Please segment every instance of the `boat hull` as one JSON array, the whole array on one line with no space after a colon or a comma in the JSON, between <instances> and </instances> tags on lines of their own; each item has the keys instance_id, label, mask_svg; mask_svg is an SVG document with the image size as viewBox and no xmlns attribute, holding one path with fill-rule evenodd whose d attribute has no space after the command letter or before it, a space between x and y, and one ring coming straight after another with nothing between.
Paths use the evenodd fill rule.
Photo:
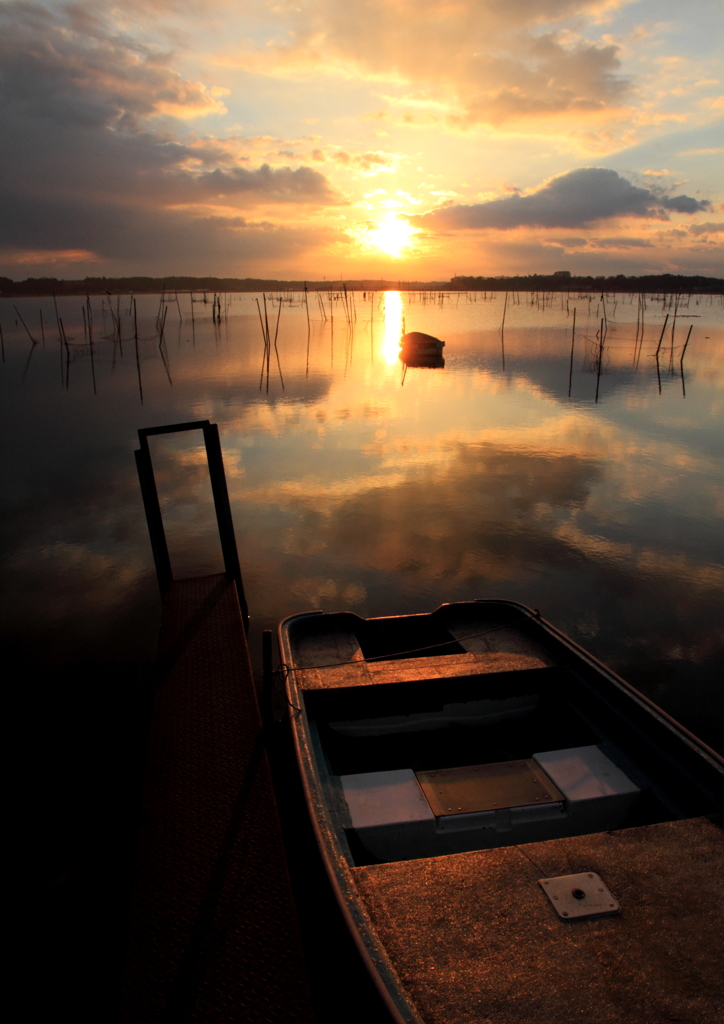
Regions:
<instances>
[{"instance_id":1,"label":"boat hull","mask_svg":"<svg viewBox=\"0 0 724 1024\"><path fill-rule=\"evenodd\" d=\"M535 612L515 602L485 601L443 606L430 615L368 620L347 613L295 615L280 625L280 647L284 664L292 733L308 807L328 876L359 950L395 1021L460 1022L479 1012L490 1021L554 1020L555 998L543 1001L521 951L536 943L546 945L548 969L558 968L559 928L580 926L559 922L536 882L565 863L614 879L623 908L605 942L645 954L641 908L628 899L636 884L625 870L625 848L640 871L652 877L651 851L660 871L680 862L681 850L699 849L699 868L680 881L681 899L710 893L722 852L720 827L701 816L720 810L724 801L724 764L717 754ZM508 808L483 807L474 786L461 810L420 802L418 791L438 772L451 772L458 796L477 767L512 793L521 780L500 779L503 762L495 756L503 737L510 746L510 766L535 753L544 773L560 771L545 749L562 758L594 758L588 765L609 764L626 780L600 800L570 800L552 787L544 807L519 794ZM493 978L496 959L483 936L485 922L496 922L497 950L508 949L509 968L525 979L520 999ZM684 992L675 1004L682 1020L706 1020L707 1007L693 1005ZM660 926L673 936L683 910L669 902ZM468 971L473 946L483 988ZM368 820L386 800L387 821ZM469 922L469 943L455 922ZM530 916L521 915L517 892ZM602 1012L589 1020L613 1020Z\"/></svg>"}]
</instances>

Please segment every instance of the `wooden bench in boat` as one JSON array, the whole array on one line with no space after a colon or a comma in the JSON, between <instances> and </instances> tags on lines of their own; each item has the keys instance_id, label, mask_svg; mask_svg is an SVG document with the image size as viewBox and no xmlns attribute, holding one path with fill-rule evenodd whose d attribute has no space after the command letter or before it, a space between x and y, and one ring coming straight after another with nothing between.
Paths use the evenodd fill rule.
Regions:
<instances>
[{"instance_id":1,"label":"wooden bench in boat","mask_svg":"<svg viewBox=\"0 0 724 1024\"><path fill-rule=\"evenodd\" d=\"M298 685L303 689L327 689L339 687L392 684L473 677L486 674L538 670L550 667L543 659L521 654L493 652L443 655L423 658L400 659L392 661L366 661L361 659L338 665L324 665L296 670Z\"/></svg>"}]
</instances>

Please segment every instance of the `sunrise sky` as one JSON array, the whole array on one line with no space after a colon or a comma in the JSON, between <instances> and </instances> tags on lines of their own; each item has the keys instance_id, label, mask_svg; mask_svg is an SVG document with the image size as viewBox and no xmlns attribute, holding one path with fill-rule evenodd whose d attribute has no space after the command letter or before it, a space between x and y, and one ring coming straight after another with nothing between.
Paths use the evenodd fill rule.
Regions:
<instances>
[{"instance_id":1,"label":"sunrise sky","mask_svg":"<svg viewBox=\"0 0 724 1024\"><path fill-rule=\"evenodd\" d=\"M719 0L279 0L19 2L0 0L0 78L2 82L0 274L13 278L184 274L296 278L446 279L455 274L509 274L566 270L583 274L680 272L721 276L724 271L724 111L723 64L724 4Z\"/></svg>"}]
</instances>

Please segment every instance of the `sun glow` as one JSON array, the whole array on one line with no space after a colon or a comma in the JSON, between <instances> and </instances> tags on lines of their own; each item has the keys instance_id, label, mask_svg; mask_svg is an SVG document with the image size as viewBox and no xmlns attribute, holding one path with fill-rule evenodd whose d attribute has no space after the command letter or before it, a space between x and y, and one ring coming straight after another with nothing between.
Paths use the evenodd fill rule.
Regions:
<instances>
[{"instance_id":1,"label":"sun glow","mask_svg":"<svg viewBox=\"0 0 724 1024\"><path fill-rule=\"evenodd\" d=\"M396 214L388 214L383 219L379 220L374 228L368 229L364 239L367 244L395 258L400 257L406 249L410 248L417 230L404 220L399 219Z\"/></svg>"}]
</instances>

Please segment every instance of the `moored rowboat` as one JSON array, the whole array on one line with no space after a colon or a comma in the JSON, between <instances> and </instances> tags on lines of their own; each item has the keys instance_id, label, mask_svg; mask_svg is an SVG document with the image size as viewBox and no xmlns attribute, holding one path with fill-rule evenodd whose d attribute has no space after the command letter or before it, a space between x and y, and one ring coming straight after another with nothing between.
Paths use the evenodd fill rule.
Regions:
<instances>
[{"instance_id":1,"label":"moored rowboat","mask_svg":"<svg viewBox=\"0 0 724 1024\"><path fill-rule=\"evenodd\" d=\"M718 755L536 613L512 601L480 601L443 605L431 614L365 620L351 613L294 615L279 626L294 741L308 806L328 875L362 956L396 1021L432 1024L594 1021L716 1021L724 992L717 951L721 924L722 830L717 814L724 804L724 763Z\"/></svg>"},{"instance_id":2,"label":"moored rowboat","mask_svg":"<svg viewBox=\"0 0 724 1024\"><path fill-rule=\"evenodd\" d=\"M445 342L421 332L410 332L402 336L400 343L400 359L409 367L445 368L445 361L442 354Z\"/></svg>"},{"instance_id":3,"label":"moored rowboat","mask_svg":"<svg viewBox=\"0 0 724 1024\"><path fill-rule=\"evenodd\" d=\"M402 336L400 343L400 347L403 353L416 353L419 355L436 355L441 357L445 342L427 334L420 332L410 332Z\"/></svg>"}]
</instances>

